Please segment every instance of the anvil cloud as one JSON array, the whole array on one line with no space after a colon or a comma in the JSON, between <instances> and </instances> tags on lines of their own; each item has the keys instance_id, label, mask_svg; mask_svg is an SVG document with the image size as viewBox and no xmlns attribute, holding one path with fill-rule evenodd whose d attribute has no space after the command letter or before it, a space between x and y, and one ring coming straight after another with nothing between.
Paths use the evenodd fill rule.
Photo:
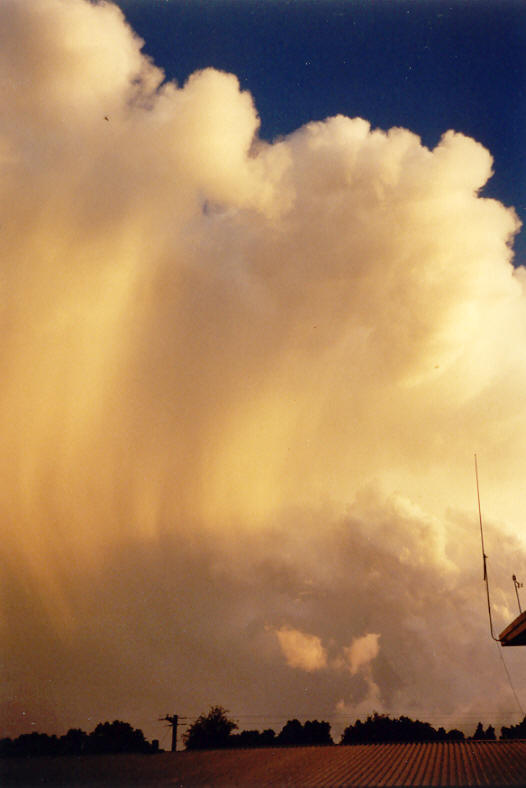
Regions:
<instances>
[{"instance_id":1,"label":"anvil cloud","mask_svg":"<svg viewBox=\"0 0 526 788\"><path fill-rule=\"evenodd\" d=\"M510 574L524 566L523 473L526 439L526 305L524 269L513 267L513 238L520 226L513 210L478 194L493 172L491 154L474 140L448 130L433 151L408 129L374 130L364 119L339 116L309 124L273 144L259 140L257 108L233 75L206 68L180 86L164 80L115 6L75 0L4 0L0 8L0 109L1 465L2 731L11 735L33 729L61 732L105 719L125 718L154 736L159 713L198 714L217 702L238 714L261 714L281 725L291 716L355 715L374 708L459 725L478 715L492 722L516 707L487 631L472 457L478 451L497 627L515 615ZM519 686L526 678L516 654L507 655Z\"/></svg>"}]
</instances>

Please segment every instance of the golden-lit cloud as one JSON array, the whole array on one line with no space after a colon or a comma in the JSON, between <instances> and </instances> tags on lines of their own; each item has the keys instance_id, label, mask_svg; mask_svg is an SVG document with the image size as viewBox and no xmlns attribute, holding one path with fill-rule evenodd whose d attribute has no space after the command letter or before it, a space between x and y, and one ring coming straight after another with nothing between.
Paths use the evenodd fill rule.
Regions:
<instances>
[{"instance_id":1,"label":"golden-lit cloud","mask_svg":"<svg viewBox=\"0 0 526 788\"><path fill-rule=\"evenodd\" d=\"M366 120L339 116L311 123L273 144L259 140L257 107L235 76L206 68L181 85L165 81L115 6L76 0L4 0L0 7L1 391L2 625L5 731L16 731L29 716L39 726L88 726L92 717L127 718L146 727L170 703L190 714L217 702L237 711L288 709L293 716L373 702L400 713L448 713L469 708L491 676L496 708L511 706L487 635L474 493L473 454L477 450L498 627L515 613L510 575L524 564L523 475L526 438L526 308L524 268L512 266L516 212L479 194L492 172L492 155L474 140L449 130L431 151L410 130L374 130ZM322 671L332 658L347 648L348 670Z\"/></svg>"},{"instance_id":2,"label":"golden-lit cloud","mask_svg":"<svg viewBox=\"0 0 526 788\"><path fill-rule=\"evenodd\" d=\"M321 642L320 638L315 635L304 633L298 630L283 626L275 632L287 663L290 667L297 668L309 672L319 670L327 666L327 656L326 651Z\"/></svg>"},{"instance_id":3,"label":"golden-lit cloud","mask_svg":"<svg viewBox=\"0 0 526 788\"><path fill-rule=\"evenodd\" d=\"M379 652L379 641L380 635L372 633L367 634L354 639L350 646L344 649L348 662L350 672L353 676L362 668L370 663L373 659L377 657Z\"/></svg>"}]
</instances>

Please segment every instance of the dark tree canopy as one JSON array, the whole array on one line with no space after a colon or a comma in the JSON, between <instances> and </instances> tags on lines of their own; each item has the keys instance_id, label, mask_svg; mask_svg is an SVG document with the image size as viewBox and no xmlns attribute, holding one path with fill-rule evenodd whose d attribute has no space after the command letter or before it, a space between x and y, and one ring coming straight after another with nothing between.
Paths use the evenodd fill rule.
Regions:
<instances>
[{"instance_id":1,"label":"dark tree canopy","mask_svg":"<svg viewBox=\"0 0 526 788\"><path fill-rule=\"evenodd\" d=\"M333 744L333 742L330 731L330 725L328 722L315 720L311 721L307 720L304 725L304 740L306 745L324 745Z\"/></svg>"},{"instance_id":2,"label":"dark tree canopy","mask_svg":"<svg viewBox=\"0 0 526 788\"><path fill-rule=\"evenodd\" d=\"M472 738L475 740L496 740L495 730L493 726L489 725L485 731L482 723L478 722L475 732Z\"/></svg>"},{"instance_id":3,"label":"dark tree canopy","mask_svg":"<svg viewBox=\"0 0 526 788\"><path fill-rule=\"evenodd\" d=\"M501 729L501 739L526 739L526 715L523 720L516 725L512 725L508 727L504 726Z\"/></svg>"},{"instance_id":4,"label":"dark tree canopy","mask_svg":"<svg viewBox=\"0 0 526 788\"><path fill-rule=\"evenodd\" d=\"M150 744L146 740L141 730L132 728L130 724L116 720L112 722L99 723L89 735L80 729L71 729L64 735L60 737L35 732L28 734L23 734L14 740L4 739L0 741L0 755L27 757L45 755L72 755L110 753L129 753L133 752L146 753L156 752L158 748L158 742Z\"/></svg>"},{"instance_id":5,"label":"dark tree canopy","mask_svg":"<svg viewBox=\"0 0 526 788\"><path fill-rule=\"evenodd\" d=\"M287 746L297 746L322 745L333 744L330 732L330 724L327 722L319 722L318 720L306 721L303 725L296 719L292 719L287 722L278 736L276 742L277 744Z\"/></svg>"},{"instance_id":6,"label":"dark tree canopy","mask_svg":"<svg viewBox=\"0 0 526 788\"><path fill-rule=\"evenodd\" d=\"M289 720L278 735L271 728L260 732L256 730L246 730L239 733L231 733L237 727L236 723L228 719L226 710L219 706L215 706L210 709L207 715L202 715L196 719L184 736L186 749L208 749L246 747L329 745L333 743L330 732L330 723L316 720L307 721L303 724L297 719Z\"/></svg>"},{"instance_id":7,"label":"dark tree canopy","mask_svg":"<svg viewBox=\"0 0 526 788\"><path fill-rule=\"evenodd\" d=\"M277 743L281 745L290 746L296 746L302 744L303 734L303 727L298 719L292 719L287 722L282 729L277 738Z\"/></svg>"},{"instance_id":8,"label":"dark tree canopy","mask_svg":"<svg viewBox=\"0 0 526 788\"><path fill-rule=\"evenodd\" d=\"M62 752L65 754L73 754L78 755L82 754L88 750L88 745L89 737L87 733L80 729L71 729L61 738Z\"/></svg>"},{"instance_id":9,"label":"dark tree canopy","mask_svg":"<svg viewBox=\"0 0 526 788\"><path fill-rule=\"evenodd\" d=\"M238 727L236 723L227 717L227 712L222 706L212 706L207 715L200 715L189 728L183 737L185 743L186 749L217 749L231 746L231 733Z\"/></svg>"},{"instance_id":10,"label":"dark tree canopy","mask_svg":"<svg viewBox=\"0 0 526 788\"><path fill-rule=\"evenodd\" d=\"M442 737L440 737L441 740L460 741L465 739L464 733L458 729L454 728L449 731Z\"/></svg>"},{"instance_id":11,"label":"dark tree canopy","mask_svg":"<svg viewBox=\"0 0 526 788\"><path fill-rule=\"evenodd\" d=\"M455 729L446 733L444 728L435 729L428 723L402 716L396 719L392 719L386 715L375 713L364 722L357 720L354 725L347 726L342 735L341 744L346 745L350 744L396 742L436 741L441 740L459 740L464 738L463 733Z\"/></svg>"},{"instance_id":12,"label":"dark tree canopy","mask_svg":"<svg viewBox=\"0 0 526 788\"><path fill-rule=\"evenodd\" d=\"M241 748L264 747L275 746L276 742L276 735L274 730L270 729L266 729L261 732L257 730L244 730L237 734L231 734L229 738L229 746Z\"/></svg>"},{"instance_id":13,"label":"dark tree canopy","mask_svg":"<svg viewBox=\"0 0 526 788\"><path fill-rule=\"evenodd\" d=\"M99 723L89 737L88 742L88 748L90 752L97 753L119 753L144 752L148 750L148 745L141 730L135 729L128 723L117 720L113 722Z\"/></svg>"}]
</instances>

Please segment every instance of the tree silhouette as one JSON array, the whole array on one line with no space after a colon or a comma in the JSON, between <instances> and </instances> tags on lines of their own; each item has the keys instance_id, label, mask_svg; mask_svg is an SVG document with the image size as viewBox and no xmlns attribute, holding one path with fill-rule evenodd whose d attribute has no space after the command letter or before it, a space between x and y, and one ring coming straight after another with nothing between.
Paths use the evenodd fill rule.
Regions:
<instances>
[{"instance_id":1,"label":"tree silhouette","mask_svg":"<svg viewBox=\"0 0 526 788\"><path fill-rule=\"evenodd\" d=\"M304 743L307 745L325 745L334 744L330 733L330 723L323 721L314 720L312 721L306 721L304 725Z\"/></svg>"},{"instance_id":2,"label":"tree silhouette","mask_svg":"<svg viewBox=\"0 0 526 788\"><path fill-rule=\"evenodd\" d=\"M494 740L496 739L494 726L489 725L485 731L482 724L483 723L478 722L475 732L472 738L475 740Z\"/></svg>"},{"instance_id":3,"label":"tree silhouette","mask_svg":"<svg viewBox=\"0 0 526 788\"><path fill-rule=\"evenodd\" d=\"M22 734L16 740L4 739L0 744L0 754L19 757L30 757L46 755L56 755L59 751L59 741L56 735L49 736L43 733L34 732L27 734Z\"/></svg>"},{"instance_id":4,"label":"tree silhouette","mask_svg":"<svg viewBox=\"0 0 526 788\"><path fill-rule=\"evenodd\" d=\"M326 745L333 744L330 732L330 724L327 722L320 722L317 720L308 720L303 725L296 719L292 719L287 722L275 740L277 744L285 746L297 746Z\"/></svg>"},{"instance_id":5,"label":"tree silhouette","mask_svg":"<svg viewBox=\"0 0 526 788\"><path fill-rule=\"evenodd\" d=\"M111 723L107 722L98 724L88 738L87 746L90 753L117 753L146 752L150 751L150 745L147 743L141 730L137 729L134 730L130 724L118 720Z\"/></svg>"},{"instance_id":6,"label":"tree silhouette","mask_svg":"<svg viewBox=\"0 0 526 788\"><path fill-rule=\"evenodd\" d=\"M267 729L261 732L257 730L244 730L237 734L230 734L228 747L250 748L255 747L268 747L276 744L276 735L273 729Z\"/></svg>"},{"instance_id":7,"label":"tree silhouette","mask_svg":"<svg viewBox=\"0 0 526 788\"><path fill-rule=\"evenodd\" d=\"M59 738L55 735L51 736L35 732L24 734L13 740L8 738L0 740L0 756L28 757L46 755L71 755L109 753L129 753L133 752L148 753L158 752L158 742L148 743L141 730L132 728L128 723L117 720L113 722L99 723L89 735L81 729L71 729L64 735Z\"/></svg>"},{"instance_id":8,"label":"tree silhouette","mask_svg":"<svg viewBox=\"0 0 526 788\"><path fill-rule=\"evenodd\" d=\"M230 746L230 738L232 731L238 727L236 723L227 718L227 712L222 706L212 706L207 715L200 715L190 727L183 737L186 749L217 749Z\"/></svg>"},{"instance_id":9,"label":"tree silhouette","mask_svg":"<svg viewBox=\"0 0 526 788\"><path fill-rule=\"evenodd\" d=\"M292 719L287 722L282 729L277 738L277 743L281 745L290 746L297 746L303 744L303 727L298 719Z\"/></svg>"},{"instance_id":10,"label":"tree silhouette","mask_svg":"<svg viewBox=\"0 0 526 788\"><path fill-rule=\"evenodd\" d=\"M461 731L453 730L446 733L443 727L436 730L428 723L402 716L397 719L392 719L386 715L375 713L364 722L357 720L354 725L347 726L342 735L341 744L346 745L350 744L392 742L430 741L444 740L460 740L465 737Z\"/></svg>"},{"instance_id":11,"label":"tree silhouette","mask_svg":"<svg viewBox=\"0 0 526 788\"><path fill-rule=\"evenodd\" d=\"M465 739L464 733L461 731L457 729L452 729L446 734L445 738L448 740L453 741L460 741Z\"/></svg>"},{"instance_id":12,"label":"tree silhouette","mask_svg":"<svg viewBox=\"0 0 526 788\"><path fill-rule=\"evenodd\" d=\"M74 755L80 755L87 751L89 738L87 733L80 729L69 729L67 733L60 738L60 750L61 754Z\"/></svg>"},{"instance_id":13,"label":"tree silhouette","mask_svg":"<svg viewBox=\"0 0 526 788\"><path fill-rule=\"evenodd\" d=\"M508 727L504 726L501 729L501 739L526 739L526 715L523 720L519 723Z\"/></svg>"}]
</instances>

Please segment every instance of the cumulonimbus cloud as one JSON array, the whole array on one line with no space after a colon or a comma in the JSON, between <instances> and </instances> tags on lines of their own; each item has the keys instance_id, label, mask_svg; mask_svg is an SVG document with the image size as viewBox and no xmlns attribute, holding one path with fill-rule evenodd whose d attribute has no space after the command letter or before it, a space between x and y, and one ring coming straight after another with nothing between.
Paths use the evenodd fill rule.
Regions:
<instances>
[{"instance_id":1,"label":"cumulonimbus cloud","mask_svg":"<svg viewBox=\"0 0 526 788\"><path fill-rule=\"evenodd\" d=\"M480 593L472 456L477 449L499 626L513 613L509 575L524 563L522 490L526 428L526 309L524 268L513 266L513 238L520 226L513 210L480 195L492 171L492 155L474 140L449 130L431 151L409 129L373 130L367 120L340 116L312 123L273 143L259 140L257 107L235 76L207 68L176 86L149 60L116 6L76 0L4 0L0 8L1 373L0 390L2 566L5 731L18 732L28 717L43 730L53 724L87 727L93 714L131 719L137 725L156 718L170 692L175 706L201 712L214 702L249 713L255 706L309 713L373 697L399 713L411 712L416 696L427 710L450 714L481 696L495 670ZM330 644L349 644L347 671L324 671ZM287 621L277 634L282 654L265 628L267 621ZM374 693L364 677L366 664L374 665ZM510 706L501 683L495 706Z\"/></svg>"}]
</instances>

